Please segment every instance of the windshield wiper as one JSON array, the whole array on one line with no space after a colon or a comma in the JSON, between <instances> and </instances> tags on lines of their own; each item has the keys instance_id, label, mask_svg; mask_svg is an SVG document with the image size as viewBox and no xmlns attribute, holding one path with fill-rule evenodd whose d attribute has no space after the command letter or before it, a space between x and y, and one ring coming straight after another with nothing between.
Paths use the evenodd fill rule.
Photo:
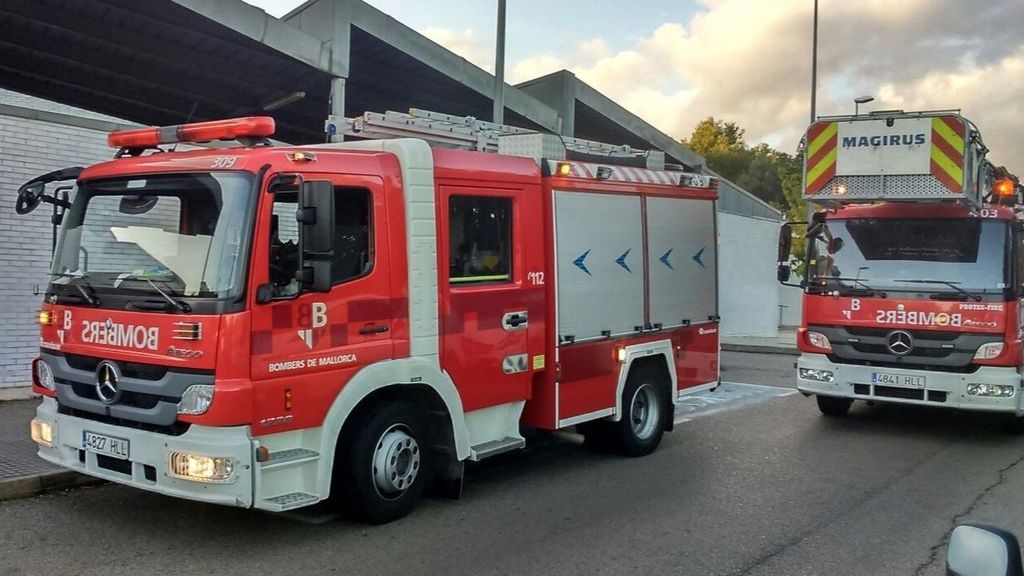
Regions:
<instances>
[{"instance_id":1,"label":"windshield wiper","mask_svg":"<svg viewBox=\"0 0 1024 576\"><path fill-rule=\"evenodd\" d=\"M93 306L99 306L99 300L93 288L88 282L84 273L54 272L50 276L56 276L70 279L68 284L75 287L79 291L86 302ZM77 281L81 279L82 285Z\"/></svg>"},{"instance_id":2,"label":"windshield wiper","mask_svg":"<svg viewBox=\"0 0 1024 576\"><path fill-rule=\"evenodd\" d=\"M131 274L122 274L114 281L113 286L116 290L125 280L134 280L145 281L177 311L181 313L191 313L191 307L185 302L177 300L158 287L154 281L149 277L143 275Z\"/></svg>"},{"instance_id":3,"label":"windshield wiper","mask_svg":"<svg viewBox=\"0 0 1024 576\"><path fill-rule=\"evenodd\" d=\"M882 298L886 298L887 294L870 286L863 281L857 278L852 278L836 276L816 276L815 279L820 279L835 280L841 282L853 282L861 286L868 292L867 296L878 296Z\"/></svg>"},{"instance_id":4,"label":"windshield wiper","mask_svg":"<svg viewBox=\"0 0 1024 576\"><path fill-rule=\"evenodd\" d=\"M939 280L903 279L898 279L893 282L921 284L930 284L945 285L965 296L972 299L977 302L982 300L981 296L964 289L958 286L958 283L949 281Z\"/></svg>"}]
</instances>

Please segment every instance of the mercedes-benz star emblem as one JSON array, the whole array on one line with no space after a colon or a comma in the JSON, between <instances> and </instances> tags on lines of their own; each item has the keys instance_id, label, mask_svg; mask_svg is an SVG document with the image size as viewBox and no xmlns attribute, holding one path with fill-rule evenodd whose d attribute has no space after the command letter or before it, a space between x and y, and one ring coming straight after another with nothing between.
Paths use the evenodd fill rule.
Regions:
<instances>
[{"instance_id":1,"label":"mercedes-benz star emblem","mask_svg":"<svg viewBox=\"0 0 1024 576\"><path fill-rule=\"evenodd\" d=\"M119 388L119 382L121 378L121 374L120 370L116 364L112 362L104 360L99 363L96 370L96 389L98 398L106 404L113 404L117 402L121 396L121 392Z\"/></svg>"},{"instance_id":2,"label":"mercedes-benz star emblem","mask_svg":"<svg viewBox=\"0 0 1024 576\"><path fill-rule=\"evenodd\" d=\"M899 356L903 356L910 353L913 348L913 339L910 333L902 330L896 330L889 333L887 339L887 346L890 352Z\"/></svg>"}]
</instances>

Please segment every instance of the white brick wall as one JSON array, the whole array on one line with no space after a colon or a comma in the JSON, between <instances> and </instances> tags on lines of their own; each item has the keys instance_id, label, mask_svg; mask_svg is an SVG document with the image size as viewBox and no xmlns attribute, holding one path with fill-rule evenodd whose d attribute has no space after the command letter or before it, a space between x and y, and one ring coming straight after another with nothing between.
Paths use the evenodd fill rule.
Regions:
<instances>
[{"instance_id":1,"label":"white brick wall","mask_svg":"<svg viewBox=\"0 0 1024 576\"><path fill-rule=\"evenodd\" d=\"M26 181L43 173L70 166L83 166L110 159L114 151L106 146L106 133L87 129L0 115L0 304L0 388L30 385L30 362L38 353L38 333L34 315L42 298L33 294L33 286L45 287L50 260L51 239L50 206L45 204L28 216L16 216L14 209L17 188ZM110 119L102 116L10 92L0 91L0 103L74 114L89 118Z\"/></svg>"}]
</instances>

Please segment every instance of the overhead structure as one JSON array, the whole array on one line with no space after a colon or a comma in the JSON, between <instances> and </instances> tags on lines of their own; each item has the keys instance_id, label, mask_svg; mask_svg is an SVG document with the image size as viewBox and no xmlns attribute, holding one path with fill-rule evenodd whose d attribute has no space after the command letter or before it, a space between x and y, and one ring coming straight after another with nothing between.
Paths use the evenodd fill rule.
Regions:
<instances>
[{"instance_id":1,"label":"overhead structure","mask_svg":"<svg viewBox=\"0 0 1024 576\"><path fill-rule=\"evenodd\" d=\"M324 142L324 118L353 118L369 110L438 110L458 118L492 119L497 78L361 0L309 0L279 20L240 0L6 0L0 4L0 87L145 125L170 125L240 116L269 115L276 120L278 140L291 143ZM515 86L504 85L503 124L592 141L611 142L638 150L662 150L668 163L708 173L704 159L565 70ZM723 179L721 207L737 206L736 212L778 219L779 212Z\"/></svg>"}]
</instances>

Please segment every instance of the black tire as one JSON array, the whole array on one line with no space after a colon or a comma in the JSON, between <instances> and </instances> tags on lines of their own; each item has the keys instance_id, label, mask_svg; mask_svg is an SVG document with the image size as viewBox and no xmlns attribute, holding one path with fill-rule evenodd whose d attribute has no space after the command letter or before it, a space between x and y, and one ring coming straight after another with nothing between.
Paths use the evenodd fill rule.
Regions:
<instances>
[{"instance_id":1,"label":"black tire","mask_svg":"<svg viewBox=\"0 0 1024 576\"><path fill-rule=\"evenodd\" d=\"M631 373L624 387L622 401L622 416L618 422L607 422L608 426L605 430L605 440L612 449L621 454L633 457L645 456L655 451L661 442L665 430L666 418L671 417L670 403L665 392L667 379L661 371L645 367L640 367Z\"/></svg>"},{"instance_id":2,"label":"black tire","mask_svg":"<svg viewBox=\"0 0 1024 576\"><path fill-rule=\"evenodd\" d=\"M407 516L418 503L434 472L434 463L430 457L430 437L426 420L411 404L403 402L390 402L362 410L346 429L350 431L343 446L339 446L338 456L335 461L333 492L344 509L358 519L371 524L384 524Z\"/></svg>"},{"instance_id":3,"label":"black tire","mask_svg":"<svg viewBox=\"0 0 1024 576\"><path fill-rule=\"evenodd\" d=\"M819 409L822 414L829 417L845 417L849 411L853 401L852 399L817 395L816 398Z\"/></svg>"}]
</instances>

